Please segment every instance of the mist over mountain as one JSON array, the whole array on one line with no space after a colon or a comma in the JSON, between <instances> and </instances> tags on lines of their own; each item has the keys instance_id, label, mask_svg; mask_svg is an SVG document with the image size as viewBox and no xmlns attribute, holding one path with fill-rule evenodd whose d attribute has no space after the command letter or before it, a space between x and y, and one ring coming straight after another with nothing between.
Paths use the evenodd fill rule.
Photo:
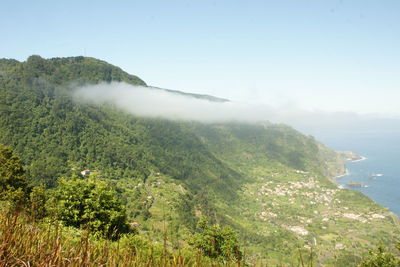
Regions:
<instances>
[{"instance_id":1,"label":"mist over mountain","mask_svg":"<svg viewBox=\"0 0 400 267\"><path fill-rule=\"evenodd\" d=\"M210 123L221 122L230 122L234 121L255 123L256 122L271 120L276 116L274 110L265 106L252 106L239 103L235 103L230 101L220 102L210 100L167 91L150 87L135 86L125 83L111 83L107 84L90 85L79 88L73 93L77 100L82 100L97 103L110 103L126 111L138 116L157 118L163 118L172 120L195 121Z\"/></svg>"},{"instance_id":2,"label":"mist over mountain","mask_svg":"<svg viewBox=\"0 0 400 267\"><path fill-rule=\"evenodd\" d=\"M358 115L313 113L292 108L248 105L208 96L150 87L141 79L103 61L92 58L78 57L44 59L39 56L31 56L24 62L5 59L0 60L0 143L12 147L23 163L29 184L40 187L51 196L66 179L92 179L81 175L82 170L93 172L93 177L116 192L116 196L126 207L126 219L136 226L140 237L154 244L166 243L165 248L175 252L182 246L197 252L190 240L201 231L198 225L204 217L213 225L229 226L237 233L239 242L249 255L249 262L254 263L261 259L273 264L280 262L291 264L297 261L289 251L307 253L311 247L318 252L317 260L326 265L358 261L383 239L390 248L395 245L400 233L396 225L398 218L389 211L358 192L338 188L333 177L345 173L344 158L311 136L305 135L282 123L323 127L345 122L352 126ZM67 233L78 233L78 228Z\"/></svg>"},{"instance_id":3,"label":"mist over mountain","mask_svg":"<svg viewBox=\"0 0 400 267\"><path fill-rule=\"evenodd\" d=\"M400 0L376 1L322 0L300 1L188 1L25 1L5 0L1 2L0 87L0 266L33 266L242 267L400 267L400 33Z\"/></svg>"},{"instance_id":4,"label":"mist over mountain","mask_svg":"<svg viewBox=\"0 0 400 267\"><path fill-rule=\"evenodd\" d=\"M318 136L328 132L336 132L340 133L349 132L392 131L400 131L400 118L388 118L377 114L363 115L352 112L328 112L320 110L311 111L289 106L276 106L265 104L248 104L210 97L198 97L194 94L187 94L177 91L165 90L160 88L137 86L121 82L111 82L74 88L74 96L77 101L85 101L99 104L108 103L133 114L139 116L157 118L164 118L172 120L195 121L210 123L232 122L257 123L262 122L285 123L304 133Z\"/></svg>"}]
</instances>

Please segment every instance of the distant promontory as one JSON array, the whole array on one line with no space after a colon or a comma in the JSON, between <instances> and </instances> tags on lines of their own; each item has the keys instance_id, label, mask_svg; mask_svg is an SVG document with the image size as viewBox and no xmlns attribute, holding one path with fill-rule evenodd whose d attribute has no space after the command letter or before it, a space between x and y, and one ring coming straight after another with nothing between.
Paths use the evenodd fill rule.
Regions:
<instances>
[{"instance_id":1,"label":"distant promontory","mask_svg":"<svg viewBox=\"0 0 400 267\"><path fill-rule=\"evenodd\" d=\"M337 151L338 155L345 161L348 162L352 161L356 161L364 159L365 158L361 156L354 152L350 151Z\"/></svg>"}]
</instances>

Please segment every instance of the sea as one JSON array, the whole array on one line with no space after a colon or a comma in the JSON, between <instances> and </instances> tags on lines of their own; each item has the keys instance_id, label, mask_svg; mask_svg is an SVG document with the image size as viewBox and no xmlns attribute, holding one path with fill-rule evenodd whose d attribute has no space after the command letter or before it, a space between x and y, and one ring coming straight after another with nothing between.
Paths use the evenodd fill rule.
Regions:
<instances>
[{"instance_id":1,"label":"sea","mask_svg":"<svg viewBox=\"0 0 400 267\"><path fill-rule=\"evenodd\" d=\"M400 217L400 131L381 131L377 129L372 131L355 131L321 132L314 135L317 139L329 147L335 150L349 150L355 152L366 159L345 164L348 170L347 174L337 179L338 186L359 191L368 196L376 202L389 209ZM347 185L350 183L356 183L362 187L354 187Z\"/></svg>"}]
</instances>

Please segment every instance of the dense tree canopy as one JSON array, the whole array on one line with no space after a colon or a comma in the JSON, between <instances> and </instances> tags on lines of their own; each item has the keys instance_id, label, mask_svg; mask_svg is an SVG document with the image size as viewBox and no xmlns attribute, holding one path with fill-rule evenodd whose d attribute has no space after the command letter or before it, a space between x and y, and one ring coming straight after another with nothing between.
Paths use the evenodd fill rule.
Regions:
<instances>
[{"instance_id":1,"label":"dense tree canopy","mask_svg":"<svg viewBox=\"0 0 400 267\"><path fill-rule=\"evenodd\" d=\"M76 176L70 179L60 178L58 188L53 192L53 197L49 202L49 208L56 217L67 225L90 230L90 231L99 233L109 238L115 238L124 233L129 232L129 227L126 216L125 209L117 198L115 192L104 182L94 178L81 178Z\"/></svg>"},{"instance_id":2,"label":"dense tree canopy","mask_svg":"<svg viewBox=\"0 0 400 267\"><path fill-rule=\"evenodd\" d=\"M19 195L19 197L23 197L24 194L26 194L27 186L27 182L24 170L19 157L14 155L13 151L10 147L6 146L0 144L0 199L8 199L13 198L13 195Z\"/></svg>"}]
</instances>

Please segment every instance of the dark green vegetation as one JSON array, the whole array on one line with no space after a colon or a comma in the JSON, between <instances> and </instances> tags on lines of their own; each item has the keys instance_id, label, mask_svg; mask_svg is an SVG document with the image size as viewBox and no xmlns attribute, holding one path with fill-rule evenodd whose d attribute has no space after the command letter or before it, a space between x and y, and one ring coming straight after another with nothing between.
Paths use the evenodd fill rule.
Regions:
<instances>
[{"instance_id":1,"label":"dark green vegetation","mask_svg":"<svg viewBox=\"0 0 400 267\"><path fill-rule=\"evenodd\" d=\"M198 224L198 233L194 234L189 242L192 245L196 248L200 249L206 256L213 258L220 258L228 260L236 261L240 261L242 258L242 253L240 250L235 232L229 227L222 227L222 228L218 225L209 225L206 219L202 218Z\"/></svg>"},{"instance_id":2,"label":"dark green vegetation","mask_svg":"<svg viewBox=\"0 0 400 267\"><path fill-rule=\"evenodd\" d=\"M116 194L113 190L109 189L107 183L92 178L84 179L78 177L74 177L68 180L61 178L58 183L57 189L53 192L52 197L49 201L49 210L53 210L54 217L64 222L66 226L73 226L77 228L85 228L91 232L101 233L108 238L118 238L121 234L130 232L127 222L125 209L117 198Z\"/></svg>"},{"instance_id":3,"label":"dark green vegetation","mask_svg":"<svg viewBox=\"0 0 400 267\"><path fill-rule=\"evenodd\" d=\"M72 96L72 92L77 86L102 82L124 82L135 85L147 86L142 80L102 61L84 57L45 59L33 55L25 62L0 59L0 142L13 147L25 166L28 186L18 184L18 178L25 175L18 168L6 169L0 181L3 191L22 191L32 203L57 203L44 205L36 204L30 212L37 219L58 218L66 225L102 233L103 237L116 238L129 230L126 224L131 222L131 231L138 232L141 238L162 244L169 251L179 251L190 245L201 250L204 255L221 261L241 255L236 247L234 232L223 227L229 226L237 233L244 260L251 263L295 265L302 261L309 261L315 264L345 266L359 264L368 251L381 243L392 250L400 235L397 217L357 192L338 189L329 179L343 171L343 162L336 153L323 146L311 137L307 137L284 125L229 123L207 124L144 118L125 113L112 106L78 102ZM85 178L74 177L86 167L95 174ZM198 228L198 220L205 216L211 225ZM206 240L216 240L223 237L230 242L221 242L210 247ZM207 96L192 96L211 101L220 101ZM62 192L68 192L69 202Z\"/></svg>"},{"instance_id":4,"label":"dark green vegetation","mask_svg":"<svg viewBox=\"0 0 400 267\"><path fill-rule=\"evenodd\" d=\"M0 145L0 200L8 200L10 199L17 203L23 201L27 194L27 180L25 174L20 158L13 154L12 148L6 146Z\"/></svg>"},{"instance_id":5,"label":"dark green vegetation","mask_svg":"<svg viewBox=\"0 0 400 267\"><path fill-rule=\"evenodd\" d=\"M16 170L15 176L9 175L2 192L0 211L3 215L0 219L0 266L50 266L96 266L100 265L115 266L205 266L210 265L217 266L221 265L228 266L240 264L243 260L235 232L229 226L221 229L219 225L209 225L205 219L201 220L198 228L199 232L190 236L189 241L195 246L172 251L167 249L165 242L163 246L151 243L147 239L137 235L137 229L129 226L126 221L125 209L116 198L116 194L108 188L106 183L93 177L79 177L75 176L70 179L60 178L56 190L45 190L43 186L33 188L27 185L22 166L19 159L9 147L0 145L1 169L3 174L9 174L10 170Z\"/></svg>"}]
</instances>

